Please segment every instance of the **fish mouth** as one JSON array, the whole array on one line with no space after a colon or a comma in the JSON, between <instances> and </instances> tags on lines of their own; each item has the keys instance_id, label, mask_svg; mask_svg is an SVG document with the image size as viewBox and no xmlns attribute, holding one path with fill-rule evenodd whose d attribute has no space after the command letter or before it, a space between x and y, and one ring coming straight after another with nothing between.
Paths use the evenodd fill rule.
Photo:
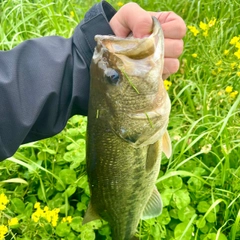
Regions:
<instances>
[{"instance_id":1,"label":"fish mouth","mask_svg":"<svg viewBox=\"0 0 240 240\"><path fill-rule=\"evenodd\" d=\"M158 20L153 16L153 21L152 34L143 38L138 38L130 37L124 38L115 36L105 35L96 35L95 39L97 43L96 50L93 56L93 62L98 65L99 68L104 69L110 67L118 71L122 77L126 79L133 87L136 83L135 93L136 92L141 95L141 91L137 91L139 83L142 90L143 88L140 81L137 81L137 79L145 79L145 83L150 84L154 84L156 77L159 82L162 75L163 70L164 54L164 37L162 29ZM148 78L149 75L153 75L153 71L155 75L154 77ZM131 78L135 79L132 82Z\"/></svg>"},{"instance_id":2,"label":"fish mouth","mask_svg":"<svg viewBox=\"0 0 240 240\"><path fill-rule=\"evenodd\" d=\"M132 59L143 59L149 56L155 55L159 57L159 55L164 55L164 45L163 47L164 41L164 35L158 19L154 17L152 17L153 21L153 27L152 34L143 38L135 38L131 36L126 38L125 38L114 36L96 35L95 38L98 44L105 47L108 51L114 54L120 54Z\"/></svg>"}]
</instances>

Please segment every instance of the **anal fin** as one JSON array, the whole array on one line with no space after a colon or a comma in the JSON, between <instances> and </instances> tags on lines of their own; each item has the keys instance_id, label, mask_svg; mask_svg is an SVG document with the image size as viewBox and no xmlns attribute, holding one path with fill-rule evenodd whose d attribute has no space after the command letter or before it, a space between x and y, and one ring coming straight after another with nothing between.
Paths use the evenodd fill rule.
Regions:
<instances>
[{"instance_id":1,"label":"anal fin","mask_svg":"<svg viewBox=\"0 0 240 240\"><path fill-rule=\"evenodd\" d=\"M158 217L162 212L163 205L162 200L160 194L155 186L151 196L150 197L143 212L141 219L143 220L150 219L156 217Z\"/></svg>"},{"instance_id":2,"label":"anal fin","mask_svg":"<svg viewBox=\"0 0 240 240\"><path fill-rule=\"evenodd\" d=\"M82 224L83 225L94 220L101 219L101 218L95 211L92 206L91 201L90 201L89 205L85 214Z\"/></svg>"}]
</instances>

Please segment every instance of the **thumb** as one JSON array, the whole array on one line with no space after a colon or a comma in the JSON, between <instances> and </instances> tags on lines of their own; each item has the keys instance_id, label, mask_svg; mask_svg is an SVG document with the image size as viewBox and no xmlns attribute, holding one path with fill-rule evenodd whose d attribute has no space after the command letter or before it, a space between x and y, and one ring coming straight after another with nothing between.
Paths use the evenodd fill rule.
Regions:
<instances>
[{"instance_id":1,"label":"thumb","mask_svg":"<svg viewBox=\"0 0 240 240\"><path fill-rule=\"evenodd\" d=\"M141 38L147 35L150 35L152 30L152 18L150 14L139 6L138 4L134 3L129 3L125 5L114 15L114 16L110 21L110 25L112 29L116 36L122 37L126 37L132 32L134 37L139 38Z\"/></svg>"}]
</instances>

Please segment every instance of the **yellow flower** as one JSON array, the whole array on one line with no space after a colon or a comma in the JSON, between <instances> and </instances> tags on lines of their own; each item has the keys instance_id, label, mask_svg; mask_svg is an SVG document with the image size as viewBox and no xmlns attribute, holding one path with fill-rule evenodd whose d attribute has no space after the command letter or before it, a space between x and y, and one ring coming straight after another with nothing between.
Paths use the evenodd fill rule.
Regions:
<instances>
[{"instance_id":1,"label":"yellow flower","mask_svg":"<svg viewBox=\"0 0 240 240\"><path fill-rule=\"evenodd\" d=\"M32 220L37 223L39 221L40 217L35 211L32 215Z\"/></svg>"},{"instance_id":2,"label":"yellow flower","mask_svg":"<svg viewBox=\"0 0 240 240\"><path fill-rule=\"evenodd\" d=\"M58 214L60 211L59 207L52 210L49 210L49 208L50 207L46 206L42 209L41 210L40 203L35 203L34 208L37 208L35 212L32 215L32 219L34 222L38 222L40 219L40 218L44 218L45 219L55 227L57 224L58 218Z\"/></svg>"},{"instance_id":3,"label":"yellow flower","mask_svg":"<svg viewBox=\"0 0 240 240\"><path fill-rule=\"evenodd\" d=\"M166 90L170 90L169 89L172 84L172 82L167 80L164 80L164 85Z\"/></svg>"},{"instance_id":4,"label":"yellow flower","mask_svg":"<svg viewBox=\"0 0 240 240\"><path fill-rule=\"evenodd\" d=\"M224 55L228 55L229 54L229 50L224 50Z\"/></svg>"},{"instance_id":5,"label":"yellow flower","mask_svg":"<svg viewBox=\"0 0 240 240\"><path fill-rule=\"evenodd\" d=\"M237 72L237 76L239 76L240 78L240 72Z\"/></svg>"},{"instance_id":6,"label":"yellow flower","mask_svg":"<svg viewBox=\"0 0 240 240\"><path fill-rule=\"evenodd\" d=\"M231 93L233 89L233 87L231 86L227 86L225 90L226 93Z\"/></svg>"},{"instance_id":7,"label":"yellow flower","mask_svg":"<svg viewBox=\"0 0 240 240\"><path fill-rule=\"evenodd\" d=\"M224 68L218 68L218 73L220 73L223 69Z\"/></svg>"},{"instance_id":8,"label":"yellow flower","mask_svg":"<svg viewBox=\"0 0 240 240\"><path fill-rule=\"evenodd\" d=\"M210 20L208 24L209 28L210 27L214 26L216 22L216 18L214 18Z\"/></svg>"},{"instance_id":9,"label":"yellow flower","mask_svg":"<svg viewBox=\"0 0 240 240\"><path fill-rule=\"evenodd\" d=\"M8 220L8 224L9 226L13 226L18 224L18 220L15 216L15 218L12 218Z\"/></svg>"},{"instance_id":10,"label":"yellow flower","mask_svg":"<svg viewBox=\"0 0 240 240\"><path fill-rule=\"evenodd\" d=\"M214 65L218 66L222 64L222 60L220 60Z\"/></svg>"},{"instance_id":11,"label":"yellow flower","mask_svg":"<svg viewBox=\"0 0 240 240\"><path fill-rule=\"evenodd\" d=\"M7 205L9 201L7 197L4 193L1 193L0 196L0 203L5 204L3 205Z\"/></svg>"},{"instance_id":12,"label":"yellow flower","mask_svg":"<svg viewBox=\"0 0 240 240\"><path fill-rule=\"evenodd\" d=\"M62 222L66 222L71 223L72 221L72 217L70 216L66 216L68 217L64 217L62 220Z\"/></svg>"},{"instance_id":13,"label":"yellow flower","mask_svg":"<svg viewBox=\"0 0 240 240\"><path fill-rule=\"evenodd\" d=\"M203 36L207 37L208 35L208 31L207 30L203 32Z\"/></svg>"},{"instance_id":14,"label":"yellow flower","mask_svg":"<svg viewBox=\"0 0 240 240\"><path fill-rule=\"evenodd\" d=\"M6 208L6 206L2 204L0 204L0 211L7 209Z\"/></svg>"},{"instance_id":15,"label":"yellow flower","mask_svg":"<svg viewBox=\"0 0 240 240\"><path fill-rule=\"evenodd\" d=\"M240 42L237 42L235 45L236 48L240 49Z\"/></svg>"},{"instance_id":16,"label":"yellow flower","mask_svg":"<svg viewBox=\"0 0 240 240\"><path fill-rule=\"evenodd\" d=\"M200 28L205 31L208 30L208 25L205 23L204 23L201 21L199 25Z\"/></svg>"},{"instance_id":17,"label":"yellow flower","mask_svg":"<svg viewBox=\"0 0 240 240\"><path fill-rule=\"evenodd\" d=\"M237 63L236 62L232 62L234 63L231 63L231 68L234 69Z\"/></svg>"},{"instance_id":18,"label":"yellow flower","mask_svg":"<svg viewBox=\"0 0 240 240\"><path fill-rule=\"evenodd\" d=\"M0 225L0 240L4 240L4 235L8 232L8 228L4 225Z\"/></svg>"},{"instance_id":19,"label":"yellow flower","mask_svg":"<svg viewBox=\"0 0 240 240\"><path fill-rule=\"evenodd\" d=\"M196 58L197 56L197 54L195 53L191 55L193 56L192 57Z\"/></svg>"},{"instance_id":20,"label":"yellow flower","mask_svg":"<svg viewBox=\"0 0 240 240\"><path fill-rule=\"evenodd\" d=\"M49 210L48 206L45 206L43 210L46 212L50 211Z\"/></svg>"},{"instance_id":21,"label":"yellow flower","mask_svg":"<svg viewBox=\"0 0 240 240\"><path fill-rule=\"evenodd\" d=\"M69 216L68 215L67 220L70 224L72 222L72 218L73 217Z\"/></svg>"},{"instance_id":22,"label":"yellow flower","mask_svg":"<svg viewBox=\"0 0 240 240\"><path fill-rule=\"evenodd\" d=\"M7 205L9 201L7 197L4 193L1 193L0 196L0 211L3 210L7 209L6 208L6 204Z\"/></svg>"},{"instance_id":23,"label":"yellow flower","mask_svg":"<svg viewBox=\"0 0 240 240\"><path fill-rule=\"evenodd\" d=\"M57 209L53 209L52 212L52 218L51 223L53 227L57 226L58 217L58 213Z\"/></svg>"},{"instance_id":24,"label":"yellow flower","mask_svg":"<svg viewBox=\"0 0 240 240\"><path fill-rule=\"evenodd\" d=\"M240 58L240 49L237 49L239 50L235 52L234 54L239 60Z\"/></svg>"},{"instance_id":25,"label":"yellow flower","mask_svg":"<svg viewBox=\"0 0 240 240\"><path fill-rule=\"evenodd\" d=\"M193 36L197 36L198 32L199 34L199 30L197 30L195 26L188 26L188 29L195 35Z\"/></svg>"},{"instance_id":26,"label":"yellow flower","mask_svg":"<svg viewBox=\"0 0 240 240\"><path fill-rule=\"evenodd\" d=\"M124 3L123 2L119 2L116 4L120 7L124 5Z\"/></svg>"},{"instance_id":27,"label":"yellow flower","mask_svg":"<svg viewBox=\"0 0 240 240\"><path fill-rule=\"evenodd\" d=\"M54 217L52 220L52 226L55 227L57 226L57 223L58 217Z\"/></svg>"},{"instance_id":28,"label":"yellow flower","mask_svg":"<svg viewBox=\"0 0 240 240\"><path fill-rule=\"evenodd\" d=\"M221 89L217 94L217 95L222 96L223 95L223 91Z\"/></svg>"},{"instance_id":29,"label":"yellow flower","mask_svg":"<svg viewBox=\"0 0 240 240\"><path fill-rule=\"evenodd\" d=\"M230 40L230 44L233 45L235 45L240 39L240 37L234 36L236 37L234 37Z\"/></svg>"},{"instance_id":30,"label":"yellow flower","mask_svg":"<svg viewBox=\"0 0 240 240\"><path fill-rule=\"evenodd\" d=\"M39 207L32 215L32 219L34 222L38 222L40 219L40 218L44 216L44 211Z\"/></svg>"},{"instance_id":31,"label":"yellow flower","mask_svg":"<svg viewBox=\"0 0 240 240\"><path fill-rule=\"evenodd\" d=\"M52 219L52 211L49 211L49 208L46 206L45 205L43 212L44 210L43 214L42 218L43 217L50 223Z\"/></svg>"},{"instance_id":32,"label":"yellow flower","mask_svg":"<svg viewBox=\"0 0 240 240\"><path fill-rule=\"evenodd\" d=\"M235 91L231 93L230 92L230 97L233 98L235 98L237 96L238 92L239 91Z\"/></svg>"},{"instance_id":33,"label":"yellow flower","mask_svg":"<svg viewBox=\"0 0 240 240\"><path fill-rule=\"evenodd\" d=\"M36 209L39 209L40 207L40 202L36 202L34 205L35 210Z\"/></svg>"},{"instance_id":34,"label":"yellow flower","mask_svg":"<svg viewBox=\"0 0 240 240\"><path fill-rule=\"evenodd\" d=\"M60 209L58 208L56 208L52 210L50 214L51 214L51 223L53 227L57 226L58 216L59 211L60 213Z\"/></svg>"},{"instance_id":35,"label":"yellow flower","mask_svg":"<svg viewBox=\"0 0 240 240\"><path fill-rule=\"evenodd\" d=\"M73 18L75 16L74 11L70 11L70 17Z\"/></svg>"}]
</instances>

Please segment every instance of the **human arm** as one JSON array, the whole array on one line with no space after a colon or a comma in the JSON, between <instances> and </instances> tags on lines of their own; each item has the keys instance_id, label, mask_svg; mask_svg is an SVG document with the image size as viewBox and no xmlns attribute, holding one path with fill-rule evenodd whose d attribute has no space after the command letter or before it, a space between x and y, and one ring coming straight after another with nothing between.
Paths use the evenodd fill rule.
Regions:
<instances>
[{"instance_id":1,"label":"human arm","mask_svg":"<svg viewBox=\"0 0 240 240\"><path fill-rule=\"evenodd\" d=\"M60 132L65 126L68 119L75 114L79 114L86 115L88 106L89 80L89 68L95 44L94 37L97 34L113 34L108 22L109 22L116 11L106 2L102 2L92 7L87 13L82 21L76 28L72 37L68 39L55 36L38 38L26 41L9 51L0 51L0 161L14 154L20 144L45 138L52 136Z\"/></svg>"}]
</instances>

